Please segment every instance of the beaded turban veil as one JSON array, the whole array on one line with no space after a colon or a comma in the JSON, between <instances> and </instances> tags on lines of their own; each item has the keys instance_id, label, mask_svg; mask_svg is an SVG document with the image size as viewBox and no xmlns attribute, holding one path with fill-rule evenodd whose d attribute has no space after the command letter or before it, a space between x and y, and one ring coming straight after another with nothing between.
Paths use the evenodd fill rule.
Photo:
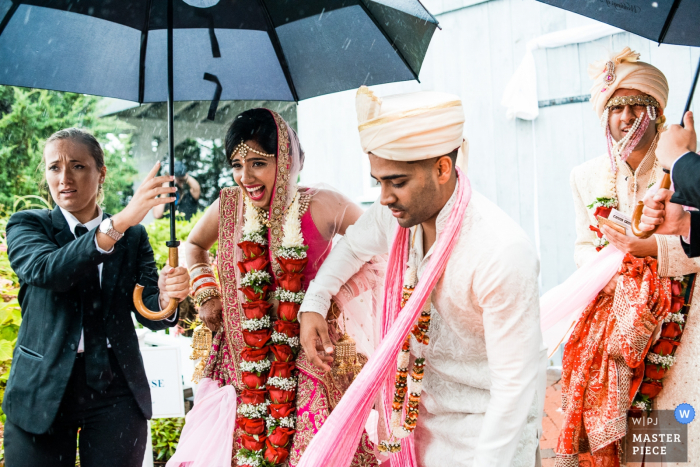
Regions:
<instances>
[{"instance_id":1,"label":"beaded turban veil","mask_svg":"<svg viewBox=\"0 0 700 467\"><path fill-rule=\"evenodd\" d=\"M465 170L468 145L463 136L464 115L461 99L455 95L437 92L420 92L390 96L381 99L365 86L358 89L356 97L356 108L361 145L364 152L373 154L381 158L398 161L418 161L446 155L459 148L458 165Z\"/></svg>"}]
</instances>

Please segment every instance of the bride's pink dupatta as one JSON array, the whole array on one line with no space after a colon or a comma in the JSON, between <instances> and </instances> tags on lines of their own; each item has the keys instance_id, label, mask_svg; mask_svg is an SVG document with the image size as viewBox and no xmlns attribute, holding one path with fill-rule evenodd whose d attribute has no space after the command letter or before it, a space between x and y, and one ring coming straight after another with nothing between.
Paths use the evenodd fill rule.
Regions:
<instances>
[{"instance_id":1,"label":"bride's pink dupatta","mask_svg":"<svg viewBox=\"0 0 700 467\"><path fill-rule=\"evenodd\" d=\"M471 197L471 187L468 179L458 167L458 190L456 202L445 229L438 238L433 255L414 292L404 308L400 310L400 302L409 249L409 229L398 227L390 252L386 274L382 329L383 340L358 376L307 448L298 467L347 467L351 462L377 394L384 387L385 411L390 411L393 392L393 376L397 355L404 340L416 321L424 304L444 271L451 253L459 237L464 214ZM402 451L391 456L392 467L416 466L412 435L402 441Z\"/></svg>"}]
</instances>

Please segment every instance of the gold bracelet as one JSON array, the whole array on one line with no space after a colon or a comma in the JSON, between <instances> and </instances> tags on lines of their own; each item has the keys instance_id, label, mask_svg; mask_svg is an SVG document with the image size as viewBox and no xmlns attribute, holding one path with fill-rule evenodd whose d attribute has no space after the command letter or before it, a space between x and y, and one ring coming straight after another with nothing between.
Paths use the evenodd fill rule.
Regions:
<instances>
[{"instance_id":1,"label":"gold bracelet","mask_svg":"<svg viewBox=\"0 0 700 467\"><path fill-rule=\"evenodd\" d=\"M214 298L220 298L221 295L218 289L213 287L202 290L196 295L195 300L196 306L201 307L205 303L210 300Z\"/></svg>"}]
</instances>

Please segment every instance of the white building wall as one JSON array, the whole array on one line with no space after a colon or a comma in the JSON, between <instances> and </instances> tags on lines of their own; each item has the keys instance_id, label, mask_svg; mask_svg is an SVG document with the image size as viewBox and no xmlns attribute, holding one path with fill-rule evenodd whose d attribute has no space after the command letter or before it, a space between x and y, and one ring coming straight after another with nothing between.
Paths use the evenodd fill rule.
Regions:
<instances>
[{"instance_id":1,"label":"white building wall","mask_svg":"<svg viewBox=\"0 0 700 467\"><path fill-rule=\"evenodd\" d=\"M592 20L530 0L423 0L424 5L439 19L442 30L436 31L420 75L421 83L409 82L375 86L374 90L379 96L421 90L431 90L455 93L463 99L466 116L465 135L470 141L469 175L474 188L495 202L520 224L538 246L541 256L542 292L560 283L574 271L573 244L575 240L573 202L569 186L569 174L575 166L604 152L604 142L597 118L588 102L540 108L540 117L533 122L520 120L508 121L500 102L505 86L522 59L527 41L544 34L589 24ZM304 184L328 183L359 202L371 200L378 194L370 188L368 161L360 148L354 107L354 90L302 101L298 107L298 129L307 157L301 179ZM608 50L618 50L628 45L642 54L641 59L660 67L667 75L671 90L667 112L670 123L679 122L700 51L686 47L658 45L640 37L625 33L583 44L535 51L538 79L538 97L539 101L587 94L591 85L587 72L588 64L605 56Z\"/></svg>"}]
</instances>

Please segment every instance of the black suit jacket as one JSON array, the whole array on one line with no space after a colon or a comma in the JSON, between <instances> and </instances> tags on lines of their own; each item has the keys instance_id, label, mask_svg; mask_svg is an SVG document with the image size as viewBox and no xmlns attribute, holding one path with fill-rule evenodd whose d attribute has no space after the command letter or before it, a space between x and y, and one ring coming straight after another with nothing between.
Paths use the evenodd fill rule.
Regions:
<instances>
[{"instance_id":1,"label":"black suit jacket","mask_svg":"<svg viewBox=\"0 0 700 467\"><path fill-rule=\"evenodd\" d=\"M131 315L135 310L131 294L137 282L145 286L144 303L151 309L158 309L158 273L146 230L140 225L128 229L111 254L102 254L96 249L95 240L96 228L76 240L63 214L58 207L53 210L29 210L15 213L6 226L9 260L20 281L19 301L23 319L19 332L2 408L11 421L26 431L37 434L45 433L54 421L74 364L82 328L81 282L88 272L94 272L97 265L103 262L101 303L105 313L106 335L138 405L146 418L151 418L152 408L150 393ZM178 321L150 321L136 313L137 320L150 329L157 330L172 326Z\"/></svg>"},{"instance_id":2,"label":"black suit jacket","mask_svg":"<svg viewBox=\"0 0 700 467\"><path fill-rule=\"evenodd\" d=\"M692 152L689 152L677 160L673 168L673 180L675 192L671 199L673 203L700 208L700 155ZM700 212L691 212L691 242L688 244L681 242L685 252L689 257L696 257L700 256Z\"/></svg>"}]
</instances>

